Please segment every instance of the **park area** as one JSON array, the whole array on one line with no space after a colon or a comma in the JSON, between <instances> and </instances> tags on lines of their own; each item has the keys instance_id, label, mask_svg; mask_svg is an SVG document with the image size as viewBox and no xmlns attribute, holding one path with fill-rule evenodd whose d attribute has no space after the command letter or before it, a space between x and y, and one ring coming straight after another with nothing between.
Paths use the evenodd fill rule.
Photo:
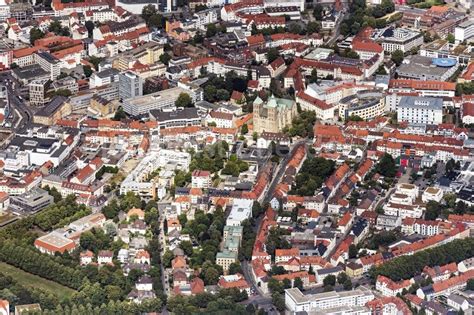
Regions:
<instances>
[{"instance_id":1,"label":"park area","mask_svg":"<svg viewBox=\"0 0 474 315\"><path fill-rule=\"evenodd\" d=\"M0 262L0 272L11 277L21 285L28 287L40 288L41 289L49 292L61 299L63 298L70 297L74 290L49 280L40 277L26 272L13 266Z\"/></svg>"}]
</instances>

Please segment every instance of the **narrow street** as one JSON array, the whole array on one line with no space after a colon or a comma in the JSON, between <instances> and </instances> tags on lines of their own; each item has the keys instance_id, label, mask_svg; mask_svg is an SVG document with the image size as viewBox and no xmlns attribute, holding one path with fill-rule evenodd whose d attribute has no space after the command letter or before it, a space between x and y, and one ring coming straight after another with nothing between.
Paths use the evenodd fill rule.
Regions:
<instances>
[{"instance_id":1,"label":"narrow street","mask_svg":"<svg viewBox=\"0 0 474 315\"><path fill-rule=\"evenodd\" d=\"M259 307L263 308L268 311L272 308L271 299L269 295L265 295L254 280L252 273L251 266L248 261L242 261L242 268L244 277L247 281L254 289L257 294L256 296L252 296L248 299L251 303L255 303ZM290 152L280 162L273 178L267 190L263 199L264 203L269 202L273 196L276 187L280 181L293 154L301 145L305 145L305 140L298 140L292 147ZM258 231L260 225L263 218L263 214L257 219L255 227L255 231Z\"/></svg>"}]
</instances>

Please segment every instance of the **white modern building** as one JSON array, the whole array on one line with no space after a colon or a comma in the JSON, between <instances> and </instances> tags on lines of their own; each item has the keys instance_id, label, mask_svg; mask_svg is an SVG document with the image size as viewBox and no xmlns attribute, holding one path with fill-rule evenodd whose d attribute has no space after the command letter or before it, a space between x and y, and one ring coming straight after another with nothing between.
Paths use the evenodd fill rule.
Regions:
<instances>
[{"instance_id":1,"label":"white modern building","mask_svg":"<svg viewBox=\"0 0 474 315\"><path fill-rule=\"evenodd\" d=\"M99 72L94 72L91 76L89 80L89 86L91 89L101 87L110 84L114 82L119 82L119 75L120 71L116 69L112 68L108 68L104 70Z\"/></svg>"},{"instance_id":2,"label":"white modern building","mask_svg":"<svg viewBox=\"0 0 474 315\"><path fill-rule=\"evenodd\" d=\"M397 107L397 115L398 121L405 121L411 124L433 125L437 125L442 123L443 115L443 101L441 98L423 97L405 96L401 98L400 102Z\"/></svg>"},{"instance_id":3,"label":"white modern building","mask_svg":"<svg viewBox=\"0 0 474 315\"><path fill-rule=\"evenodd\" d=\"M378 39L382 46L385 51L391 53L396 50L400 50L404 52L407 52L414 48L421 46L423 43L423 35L419 32L411 30L404 28L399 28L395 29L389 28L384 30Z\"/></svg>"},{"instance_id":4,"label":"white modern building","mask_svg":"<svg viewBox=\"0 0 474 315\"><path fill-rule=\"evenodd\" d=\"M368 289L361 286L359 289L348 291L337 292L333 291L316 294L304 294L297 288L293 288L285 290L285 305L290 312L320 312L323 314L333 313L332 310L336 308L347 307L363 307L367 302L372 301L375 297L373 293ZM349 313L343 311L343 314L367 314L364 312L356 313L350 311Z\"/></svg>"},{"instance_id":5,"label":"white modern building","mask_svg":"<svg viewBox=\"0 0 474 315\"><path fill-rule=\"evenodd\" d=\"M471 39L474 35L474 19L469 19L459 24L455 29L455 38L456 42L463 42L463 41Z\"/></svg>"},{"instance_id":6,"label":"white modern building","mask_svg":"<svg viewBox=\"0 0 474 315\"><path fill-rule=\"evenodd\" d=\"M253 200L245 199L234 199L231 211L227 219L226 224L228 226L240 226L242 221L251 217L252 213Z\"/></svg>"},{"instance_id":7,"label":"white modern building","mask_svg":"<svg viewBox=\"0 0 474 315\"><path fill-rule=\"evenodd\" d=\"M176 87L164 90L154 93L138 97L128 99L124 100L123 107L124 111L132 116L136 116L140 115L147 114L152 110L159 110L173 108L175 107L175 103L179 96L183 93L188 94L191 98L193 102L199 101L201 95L198 91L191 89L187 89L180 87Z\"/></svg>"}]
</instances>

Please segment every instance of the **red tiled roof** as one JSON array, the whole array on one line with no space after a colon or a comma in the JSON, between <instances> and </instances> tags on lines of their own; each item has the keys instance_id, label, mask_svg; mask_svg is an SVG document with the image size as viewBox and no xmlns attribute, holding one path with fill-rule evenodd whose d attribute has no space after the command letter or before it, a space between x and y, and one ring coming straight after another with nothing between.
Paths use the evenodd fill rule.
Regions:
<instances>
[{"instance_id":1,"label":"red tiled roof","mask_svg":"<svg viewBox=\"0 0 474 315\"><path fill-rule=\"evenodd\" d=\"M275 252L275 256L299 256L299 249L297 248L292 248L290 249L276 249Z\"/></svg>"},{"instance_id":2,"label":"red tiled roof","mask_svg":"<svg viewBox=\"0 0 474 315\"><path fill-rule=\"evenodd\" d=\"M458 276L453 277L433 284L432 286L435 293L438 293L446 290L447 289L460 284L465 283L469 280L469 279L474 278L474 270L470 270Z\"/></svg>"},{"instance_id":3,"label":"red tiled roof","mask_svg":"<svg viewBox=\"0 0 474 315\"><path fill-rule=\"evenodd\" d=\"M374 41L365 39L359 39L355 38L352 42L352 49L357 52L358 51L367 51L376 53L380 54L384 51L383 50L382 46Z\"/></svg>"},{"instance_id":4,"label":"red tiled roof","mask_svg":"<svg viewBox=\"0 0 474 315\"><path fill-rule=\"evenodd\" d=\"M456 84L452 82L448 82L431 80L424 81L407 79L391 79L389 83L389 88L409 88L417 90L442 90L455 91Z\"/></svg>"},{"instance_id":5,"label":"red tiled roof","mask_svg":"<svg viewBox=\"0 0 474 315\"><path fill-rule=\"evenodd\" d=\"M316 107L320 108L322 110L327 110L333 108L333 106L323 101L313 97L309 95L302 91L301 91L297 93L297 97L302 99L310 103Z\"/></svg>"},{"instance_id":6,"label":"red tiled roof","mask_svg":"<svg viewBox=\"0 0 474 315\"><path fill-rule=\"evenodd\" d=\"M261 45L261 44L265 43L265 39L263 35L261 34L257 34L259 35L255 35L249 36L246 38L249 46L257 45Z\"/></svg>"},{"instance_id":7,"label":"red tiled roof","mask_svg":"<svg viewBox=\"0 0 474 315\"><path fill-rule=\"evenodd\" d=\"M462 106L462 117L470 116L474 116L474 103L463 103Z\"/></svg>"}]
</instances>

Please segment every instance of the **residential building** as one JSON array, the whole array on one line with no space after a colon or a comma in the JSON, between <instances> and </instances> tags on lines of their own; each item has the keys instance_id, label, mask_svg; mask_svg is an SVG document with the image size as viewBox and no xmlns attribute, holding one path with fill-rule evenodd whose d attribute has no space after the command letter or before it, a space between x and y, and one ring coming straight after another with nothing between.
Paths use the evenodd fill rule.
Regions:
<instances>
[{"instance_id":1,"label":"residential building","mask_svg":"<svg viewBox=\"0 0 474 315\"><path fill-rule=\"evenodd\" d=\"M34 114L33 118L33 122L39 124L51 126L55 124L59 120L70 114L72 110L71 106L66 97L62 96L55 96L47 105Z\"/></svg>"},{"instance_id":2,"label":"residential building","mask_svg":"<svg viewBox=\"0 0 474 315\"><path fill-rule=\"evenodd\" d=\"M420 298L425 300L430 301L439 296L443 295L448 296L454 292L460 290L464 289L468 280L474 277L474 270L470 270L460 275L455 276L439 282L417 289L416 295Z\"/></svg>"},{"instance_id":3,"label":"residential building","mask_svg":"<svg viewBox=\"0 0 474 315\"><path fill-rule=\"evenodd\" d=\"M376 290L380 291L383 296L394 297L398 295L396 294L401 294L404 289L407 290L412 285L411 281L407 280L404 280L399 282L395 282L392 280L384 276L379 275L377 278L376 283Z\"/></svg>"},{"instance_id":4,"label":"residential building","mask_svg":"<svg viewBox=\"0 0 474 315\"><path fill-rule=\"evenodd\" d=\"M441 202L442 199L444 194L442 189L441 189L437 187L430 187L426 188L422 195L422 201L426 203L430 201Z\"/></svg>"},{"instance_id":5,"label":"residential building","mask_svg":"<svg viewBox=\"0 0 474 315\"><path fill-rule=\"evenodd\" d=\"M433 125L437 125L443 123L443 100L440 98L418 97L412 96L403 96L400 101L397 107L397 117L398 121L404 121L412 124Z\"/></svg>"},{"instance_id":6,"label":"residential building","mask_svg":"<svg viewBox=\"0 0 474 315\"><path fill-rule=\"evenodd\" d=\"M216 264L222 267L225 275L227 273L231 264L237 262L238 260L238 253L234 251L230 251L226 250L222 252L218 252L216 255Z\"/></svg>"},{"instance_id":7,"label":"residential building","mask_svg":"<svg viewBox=\"0 0 474 315\"><path fill-rule=\"evenodd\" d=\"M192 172L191 185L194 188L200 188L207 189L207 188L211 187L211 173L208 171L199 170L195 170Z\"/></svg>"},{"instance_id":8,"label":"residential building","mask_svg":"<svg viewBox=\"0 0 474 315\"><path fill-rule=\"evenodd\" d=\"M364 306L367 302L372 301L375 297L369 289L362 287L351 291L345 291L337 292L333 291L316 294L304 294L297 288L285 289L285 305L290 312L322 312L326 314L328 310L338 307L347 306L351 307L358 306Z\"/></svg>"}]
</instances>

